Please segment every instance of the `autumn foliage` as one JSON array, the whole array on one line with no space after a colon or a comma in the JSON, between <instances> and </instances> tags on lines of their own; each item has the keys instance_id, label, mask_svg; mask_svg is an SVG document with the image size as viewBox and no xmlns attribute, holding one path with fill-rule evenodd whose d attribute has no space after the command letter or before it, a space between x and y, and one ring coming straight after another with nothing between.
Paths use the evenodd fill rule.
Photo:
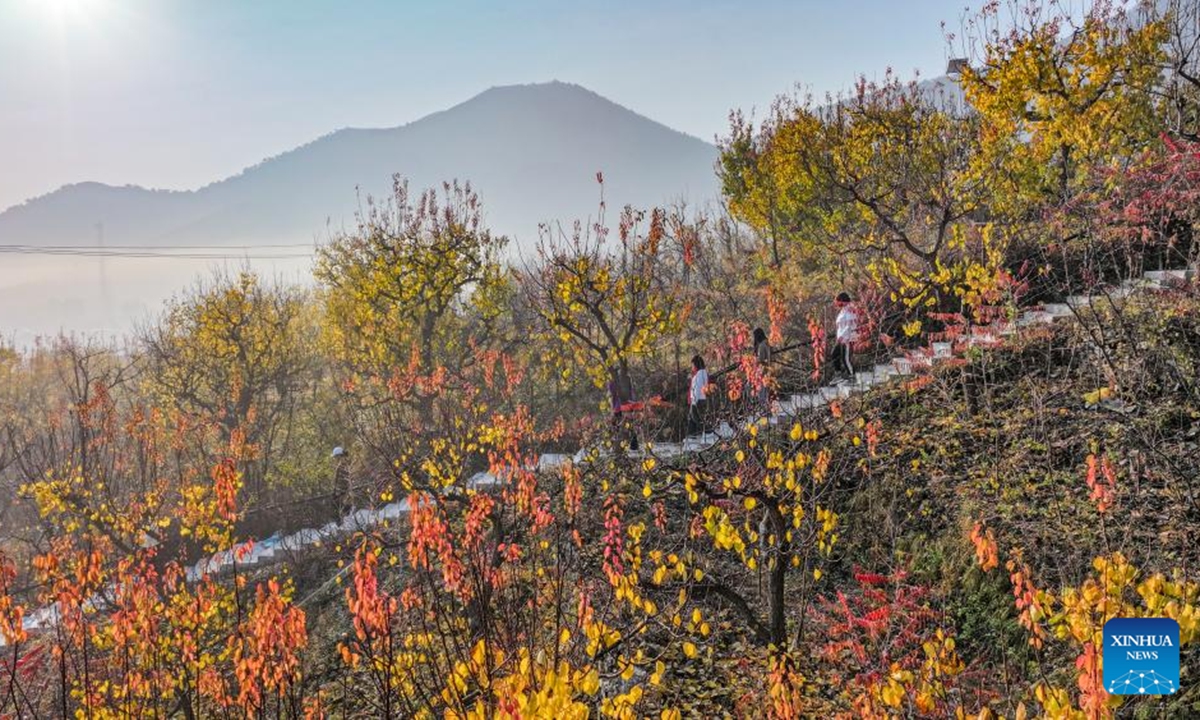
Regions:
<instances>
[{"instance_id":1,"label":"autumn foliage","mask_svg":"<svg viewBox=\"0 0 1200 720\"><path fill-rule=\"evenodd\" d=\"M311 292L249 274L220 275L176 298L128 349L68 339L0 352L0 480L12 500L0 520L0 717L161 718L1087 718L1188 714L1196 708L1200 626L1195 449L1200 426L1200 295L1190 274L1200 201L1194 48L1181 1L1163 17L1100 1L1077 13L1052 3L986 4L950 42L966 58L959 95L890 73L823 102L785 96L757 124L736 113L719 155L724 208L607 209L598 175L599 210L591 220L543 226L536 252L509 263L507 238L491 234L480 196L465 182L414 193L399 176L388 199L368 199L358 223L320 247ZM1185 686L1170 698L1127 698L1103 691L1102 625L1112 617L1171 617L1180 623ZM849 290L862 317L853 349L860 373L893 356L913 376L859 393L826 385L835 344L832 296ZM691 356L707 360L706 413L686 437ZM638 401L614 415L606 384L627 371ZM1043 302L1068 307L1070 322L1024 327ZM763 327L773 353L762 361L752 328ZM1144 269L1180 271L1150 288ZM304 541L284 547L280 538L301 528Z\"/></svg>"}]
</instances>

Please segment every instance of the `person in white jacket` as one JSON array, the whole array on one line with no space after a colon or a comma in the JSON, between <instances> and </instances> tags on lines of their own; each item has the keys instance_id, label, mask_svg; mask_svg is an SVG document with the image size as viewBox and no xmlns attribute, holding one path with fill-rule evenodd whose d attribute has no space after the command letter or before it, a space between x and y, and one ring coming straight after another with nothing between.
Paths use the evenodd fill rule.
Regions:
<instances>
[{"instance_id":1,"label":"person in white jacket","mask_svg":"<svg viewBox=\"0 0 1200 720\"><path fill-rule=\"evenodd\" d=\"M707 398L706 394L708 382L708 375L703 358L697 354L692 359L692 372L689 390L688 435L692 436L704 432L704 424L707 405Z\"/></svg>"},{"instance_id":2,"label":"person in white jacket","mask_svg":"<svg viewBox=\"0 0 1200 720\"><path fill-rule=\"evenodd\" d=\"M853 366L852 347L858 340L858 314L852 303L850 295L846 292L840 292L835 301L835 306L838 310L836 321L836 340L834 366L836 372L843 373L847 379L853 380L855 371Z\"/></svg>"}]
</instances>

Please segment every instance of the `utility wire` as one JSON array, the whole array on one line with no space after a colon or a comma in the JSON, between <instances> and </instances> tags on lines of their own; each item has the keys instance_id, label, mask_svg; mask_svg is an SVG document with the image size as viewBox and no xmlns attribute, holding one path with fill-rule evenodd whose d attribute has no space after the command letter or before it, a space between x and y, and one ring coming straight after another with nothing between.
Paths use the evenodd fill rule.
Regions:
<instances>
[{"instance_id":1,"label":"utility wire","mask_svg":"<svg viewBox=\"0 0 1200 720\"><path fill-rule=\"evenodd\" d=\"M172 259L217 260L257 259L261 260L284 259L303 259L313 257L312 244L267 244L232 246L171 245L107 245L103 246L73 245L36 246L25 244L0 244L0 255L34 255L76 257L155 258ZM309 252L286 252L298 248L309 248Z\"/></svg>"},{"instance_id":2,"label":"utility wire","mask_svg":"<svg viewBox=\"0 0 1200 720\"><path fill-rule=\"evenodd\" d=\"M290 243L276 244L264 243L228 245L220 244L198 245L147 244L117 245L105 243L104 245L42 245L20 244L0 244L0 248L65 249L71 250L80 249L152 250L233 250L279 248L312 248L314 243Z\"/></svg>"}]
</instances>

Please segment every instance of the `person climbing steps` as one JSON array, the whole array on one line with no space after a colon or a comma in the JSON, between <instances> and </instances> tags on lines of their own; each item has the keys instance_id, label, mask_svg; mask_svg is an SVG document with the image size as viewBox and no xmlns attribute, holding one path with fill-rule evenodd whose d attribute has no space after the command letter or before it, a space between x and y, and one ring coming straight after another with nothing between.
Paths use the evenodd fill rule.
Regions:
<instances>
[{"instance_id":1,"label":"person climbing steps","mask_svg":"<svg viewBox=\"0 0 1200 720\"><path fill-rule=\"evenodd\" d=\"M688 430L688 436L701 435L705 432L705 417L708 403L707 398L708 374L703 357L698 354L692 358L692 374L689 389Z\"/></svg>"},{"instance_id":2,"label":"person climbing steps","mask_svg":"<svg viewBox=\"0 0 1200 720\"><path fill-rule=\"evenodd\" d=\"M836 330L836 339L834 351L834 369L842 382L853 382L855 373L852 354L852 347L858 340L858 328L859 320L857 312L853 305L851 297L848 293L843 291L836 297L834 305L839 310L835 320Z\"/></svg>"}]
</instances>

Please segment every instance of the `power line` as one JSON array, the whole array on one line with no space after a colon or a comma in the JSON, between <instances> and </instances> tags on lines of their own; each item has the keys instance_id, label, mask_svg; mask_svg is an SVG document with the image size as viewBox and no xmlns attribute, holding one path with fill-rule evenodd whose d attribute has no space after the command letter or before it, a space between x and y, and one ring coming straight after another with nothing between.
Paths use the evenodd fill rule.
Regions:
<instances>
[{"instance_id":1,"label":"power line","mask_svg":"<svg viewBox=\"0 0 1200 720\"><path fill-rule=\"evenodd\" d=\"M148 250L232 250L288 248L314 248L314 243L285 243L279 244L261 243L230 245L212 245L138 244L126 245L105 243L98 245L84 245L80 244L66 245L38 245L9 243L0 243L0 248L93 249Z\"/></svg>"},{"instance_id":2,"label":"power line","mask_svg":"<svg viewBox=\"0 0 1200 720\"><path fill-rule=\"evenodd\" d=\"M247 259L266 260L311 258L314 252L312 244L267 244L232 246L170 245L67 245L39 246L24 244L0 244L0 254L15 255L37 255L74 257L209 260L230 260ZM297 248L309 248L308 252L282 252ZM281 252L260 252L277 250Z\"/></svg>"}]
</instances>

